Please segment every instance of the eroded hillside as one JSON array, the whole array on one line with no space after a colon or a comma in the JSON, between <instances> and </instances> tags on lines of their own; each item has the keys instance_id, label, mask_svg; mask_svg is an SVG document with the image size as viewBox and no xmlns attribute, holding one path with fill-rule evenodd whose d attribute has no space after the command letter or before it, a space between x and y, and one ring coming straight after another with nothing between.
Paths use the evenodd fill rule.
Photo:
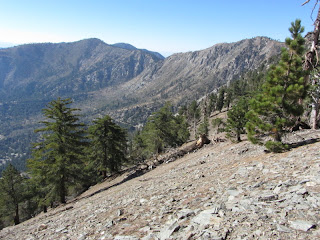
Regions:
<instances>
[{"instance_id":1,"label":"eroded hillside","mask_svg":"<svg viewBox=\"0 0 320 240\"><path fill-rule=\"evenodd\" d=\"M292 134L285 140L292 145L291 151L279 154L266 153L263 147L255 146L247 141L236 144L227 141L210 144L173 162L163 164L143 175L120 184L124 176L94 186L76 200L41 214L19 225L6 228L0 232L0 238L6 239L160 239L320 239L320 161L319 146L320 131L307 130Z\"/></svg>"}]
</instances>

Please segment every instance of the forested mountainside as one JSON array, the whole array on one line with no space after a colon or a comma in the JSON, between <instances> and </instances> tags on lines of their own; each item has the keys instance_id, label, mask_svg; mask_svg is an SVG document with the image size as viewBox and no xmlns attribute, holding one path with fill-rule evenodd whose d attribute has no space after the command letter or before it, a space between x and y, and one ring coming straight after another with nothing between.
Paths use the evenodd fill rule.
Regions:
<instances>
[{"instance_id":1,"label":"forested mountainside","mask_svg":"<svg viewBox=\"0 0 320 240\"><path fill-rule=\"evenodd\" d=\"M109 45L97 39L89 39L71 43L47 44L29 44L0 50L0 165L11 160L22 171L24 167L24 161L28 156L31 142L35 141L35 136L33 132L41 118L41 109L45 107L48 102L59 96L73 98L75 106L81 109L86 122L99 115L108 114L118 122L124 122L128 127L143 123L152 111L156 110L167 101L172 101L175 106L198 98L231 81L244 72L256 69L262 64L268 64L268 58L279 54L283 43L264 37L258 37L233 43L222 43L200 51L175 54L165 59L160 55L144 50L140 50L126 44Z\"/></svg>"},{"instance_id":2,"label":"forested mountainside","mask_svg":"<svg viewBox=\"0 0 320 240\"><path fill-rule=\"evenodd\" d=\"M12 160L16 166L22 164L18 169L23 169L23 162L28 156L28 151L31 142L35 140L33 132L40 116L41 110L53 99L59 96L72 98L77 102L81 99L85 101L88 92L109 86L117 85L131 79L141 73L145 68L162 60L163 56L150 53L146 50L131 49L131 50L106 44L98 39L88 39L77 42L54 44L50 43L36 44L29 44L0 50L0 164Z\"/></svg>"}]
</instances>

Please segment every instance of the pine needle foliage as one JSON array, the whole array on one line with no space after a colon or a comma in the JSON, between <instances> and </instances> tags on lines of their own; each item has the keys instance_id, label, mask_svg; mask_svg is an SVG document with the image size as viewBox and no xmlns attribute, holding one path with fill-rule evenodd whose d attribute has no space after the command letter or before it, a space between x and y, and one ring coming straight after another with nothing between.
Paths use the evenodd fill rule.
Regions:
<instances>
[{"instance_id":1,"label":"pine needle foliage","mask_svg":"<svg viewBox=\"0 0 320 240\"><path fill-rule=\"evenodd\" d=\"M89 154L91 163L95 170L101 172L105 178L107 173L107 172L111 173L119 171L124 162L126 162L127 138L127 132L122 128L114 122L110 116L107 115L102 118L99 118L93 121L93 125L89 126L89 137L90 141Z\"/></svg>"},{"instance_id":2,"label":"pine needle foliage","mask_svg":"<svg viewBox=\"0 0 320 240\"><path fill-rule=\"evenodd\" d=\"M141 148L141 153L144 159L148 158L153 154L158 154L162 152L169 147L175 147L180 145L187 141L190 135L187 122L184 116L180 115L174 116L172 109L171 103L167 103L158 111L153 113L148 119L146 124L143 128L141 132L135 137L134 146L135 144L134 151L138 152Z\"/></svg>"},{"instance_id":3,"label":"pine needle foliage","mask_svg":"<svg viewBox=\"0 0 320 240\"><path fill-rule=\"evenodd\" d=\"M83 150L86 143L84 135L84 124L79 123L79 115L74 113L80 110L67 107L72 103L72 99L59 99L51 101L43 112L44 116L47 120L40 122L45 126L34 131L42 133L42 141L35 143L33 147L32 158L28 160L28 167L31 174L35 181L40 185L41 199L42 204L46 205L55 201L65 203L68 192L68 188L75 185L81 181L80 175L83 165Z\"/></svg>"},{"instance_id":4,"label":"pine needle foliage","mask_svg":"<svg viewBox=\"0 0 320 240\"><path fill-rule=\"evenodd\" d=\"M225 131L227 132L227 137L234 139L235 138L237 142L241 142L241 134L245 133L245 126L247 122L246 114L248 111L248 100L245 98L240 98L238 102L228 111L227 115L228 117L226 123Z\"/></svg>"},{"instance_id":5,"label":"pine needle foliage","mask_svg":"<svg viewBox=\"0 0 320 240\"><path fill-rule=\"evenodd\" d=\"M289 30L291 34L291 38L287 38L285 42L287 47L282 49L281 58L278 64L272 67L269 72L266 81L262 87L262 91L253 98L250 102L250 110L246 116L248 120L246 127L248 134L248 138L253 144L262 143L260 136L265 134L272 137L272 140L267 141L265 145L270 151L277 152L283 151L286 147L282 142L283 135L294 125L298 118L304 112L302 101L306 96L308 87L304 80L306 73L302 68L304 49L304 39L301 34L304 30L299 19L291 23Z\"/></svg>"},{"instance_id":6,"label":"pine needle foliage","mask_svg":"<svg viewBox=\"0 0 320 240\"><path fill-rule=\"evenodd\" d=\"M12 222L15 224L20 224L20 217L21 205L24 200L24 180L19 171L11 164L9 164L2 174L4 176L0 180L0 211L8 223L9 226Z\"/></svg>"}]
</instances>

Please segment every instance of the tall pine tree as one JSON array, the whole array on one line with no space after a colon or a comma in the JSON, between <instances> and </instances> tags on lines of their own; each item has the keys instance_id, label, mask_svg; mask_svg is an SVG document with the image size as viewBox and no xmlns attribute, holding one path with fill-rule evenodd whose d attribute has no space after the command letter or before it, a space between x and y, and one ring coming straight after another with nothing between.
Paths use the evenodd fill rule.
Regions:
<instances>
[{"instance_id":1,"label":"tall pine tree","mask_svg":"<svg viewBox=\"0 0 320 240\"><path fill-rule=\"evenodd\" d=\"M239 143L241 140L241 136L245 131L245 126L247 122L247 120L245 116L248 111L248 104L247 99L243 98L240 98L238 102L228 111L227 116L228 116L225 129L226 132L228 137L235 138Z\"/></svg>"},{"instance_id":2,"label":"tall pine tree","mask_svg":"<svg viewBox=\"0 0 320 240\"><path fill-rule=\"evenodd\" d=\"M224 87L221 87L219 91L218 99L217 100L216 105L216 109L220 112L221 112L225 102L225 93L226 91Z\"/></svg>"},{"instance_id":3,"label":"tall pine tree","mask_svg":"<svg viewBox=\"0 0 320 240\"><path fill-rule=\"evenodd\" d=\"M96 170L101 172L105 179L107 172L115 172L119 171L122 164L126 161L127 139L127 132L115 123L113 121L110 116L106 115L105 117L97 119L93 121L93 125L89 127L89 138L91 141L89 146L90 156L90 160L94 163L93 166L95 166Z\"/></svg>"},{"instance_id":4,"label":"tall pine tree","mask_svg":"<svg viewBox=\"0 0 320 240\"><path fill-rule=\"evenodd\" d=\"M4 176L0 180L0 209L2 214L5 218L9 218L8 225L11 221L15 224L20 224L20 206L24 199L24 180L19 171L11 164L9 164L2 174Z\"/></svg>"},{"instance_id":5,"label":"tall pine tree","mask_svg":"<svg viewBox=\"0 0 320 240\"><path fill-rule=\"evenodd\" d=\"M304 48L304 39L301 34L304 30L300 20L295 20L289 29L292 38L287 38L285 42L288 48L282 49L281 59L277 65L271 68L266 81L262 88L261 93L256 96L250 103L251 110L247 113L248 122L246 126L249 140L254 143L261 143L259 136L263 133L267 133L268 135L272 136L273 140L267 141L266 146L269 150L277 152L283 150L285 146L282 142L282 137L286 131L290 129L295 123L298 117L302 115L303 111L302 99L306 98L307 90L307 86L304 79L306 72L302 68Z\"/></svg>"},{"instance_id":6,"label":"tall pine tree","mask_svg":"<svg viewBox=\"0 0 320 240\"><path fill-rule=\"evenodd\" d=\"M46 120L41 122L46 127L35 130L40 133L41 131L43 140L41 142L34 144L32 158L28 160L28 166L32 177L43 184L41 187L42 196L42 201L47 204L57 200L62 203L66 203L66 198L69 186L73 186L81 181L81 172L83 165L83 149L86 143L84 135L84 124L79 123L79 115L74 113L79 109L74 109L67 106L72 103L72 100L59 98L49 103L46 109L42 110Z\"/></svg>"},{"instance_id":7,"label":"tall pine tree","mask_svg":"<svg viewBox=\"0 0 320 240\"><path fill-rule=\"evenodd\" d=\"M193 124L194 136L196 139L196 125L201 116L201 113L200 108L199 108L196 100L193 100L188 108L188 118L191 119L192 119Z\"/></svg>"}]
</instances>

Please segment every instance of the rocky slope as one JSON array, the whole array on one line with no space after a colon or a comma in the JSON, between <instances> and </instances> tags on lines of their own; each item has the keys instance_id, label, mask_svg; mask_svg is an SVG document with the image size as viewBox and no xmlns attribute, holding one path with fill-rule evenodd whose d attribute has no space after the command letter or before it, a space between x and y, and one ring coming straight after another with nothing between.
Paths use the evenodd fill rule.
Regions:
<instances>
[{"instance_id":1,"label":"rocky slope","mask_svg":"<svg viewBox=\"0 0 320 240\"><path fill-rule=\"evenodd\" d=\"M233 43L225 43L217 44L209 48L199 51L175 54L156 64L148 68L135 78L127 82L113 91L113 97L119 95L134 98L143 102L147 100L152 101L171 100L175 102L184 102L189 100L193 100L200 96L203 96L206 92L210 92L220 86L225 84L246 71L256 69L262 64L268 64L268 60L272 57L278 55L284 44L265 37L257 37L252 39L247 39Z\"/></svg>"},{"instance_id":2,"label":"rocky slope","mask_svg":"<svg viewBox=\"0 0 320 240\"><path fill-rule=\"evenodd\" d=\"M233 43L225 43L217 44L209 48L199 51L175 54L147 68L140 74L136 77L118 86L111 86L93 93L90 97L93 106L98 109L102 106L106 99L110 99L117 104L117 109L113 108L114 104L110 106L106 106L105 110L115 118L136 124L140 123L133 117L137 111L149 114L154 110L154 106L158 107L166 101L170 101L175 105L185 104L199 98L225 84L247 71L256 69L263 64L268 65L270 58L279 55L280 51L284 44L265 37L255 37L257 38L247 39Z\"/></svg>"},{"instance_id":3,"label":"rocky slope","mask_svg":"<svg viewBox=\"0 0 320 240\"><path fill-rule=\"evenodd\" d=\"M311 239L320 239L320 161L319 146L320 131L300 131L287 137L287 141L292 144L292 150L282 154L265 153L263 147L254 146L247 141L236 144L229 142L212 143L173 162L165 163L137 178L121 183L126 176L122 176L93 187L75 200L52 210L45 214L41 214L19 225L6 228L0 232L0 239L102 239L146 239Z\"/></svg>"}]
</instances>

